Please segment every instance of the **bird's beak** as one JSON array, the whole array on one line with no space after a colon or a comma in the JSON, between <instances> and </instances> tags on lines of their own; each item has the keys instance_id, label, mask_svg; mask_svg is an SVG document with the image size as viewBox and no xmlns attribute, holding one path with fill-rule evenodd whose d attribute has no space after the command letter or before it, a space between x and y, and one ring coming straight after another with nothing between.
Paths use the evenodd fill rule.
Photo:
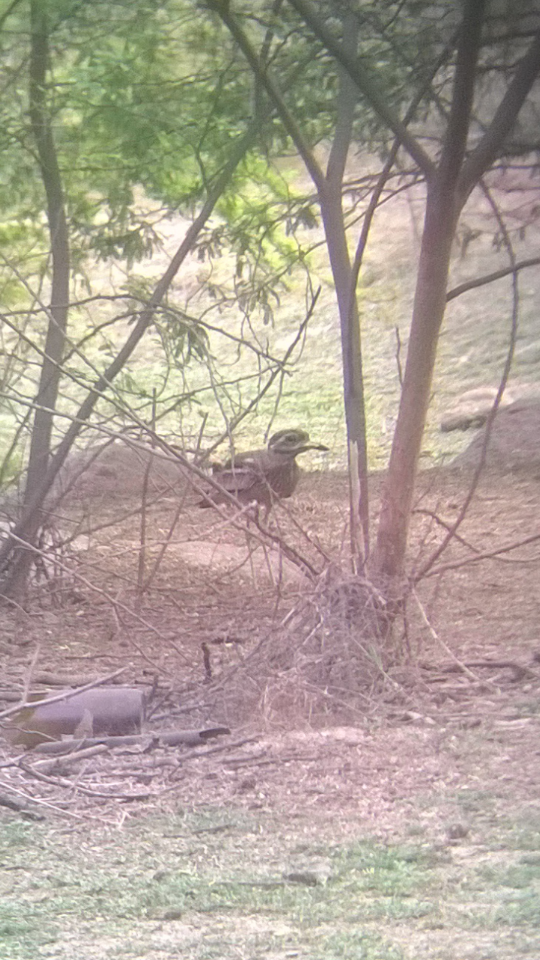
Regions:
<instances>
[{"instance_id":1,"label":"bird's beak","mask_svg":"<svg viewBox=\"0 0 540 960\"><path fill-rule=\"evenodd\" d=\"M309 450L316 450L325 452L329 452L329 448L323 444L308 443L303 446L299 452L305 452Z\"/></svg>"}]
</instances>

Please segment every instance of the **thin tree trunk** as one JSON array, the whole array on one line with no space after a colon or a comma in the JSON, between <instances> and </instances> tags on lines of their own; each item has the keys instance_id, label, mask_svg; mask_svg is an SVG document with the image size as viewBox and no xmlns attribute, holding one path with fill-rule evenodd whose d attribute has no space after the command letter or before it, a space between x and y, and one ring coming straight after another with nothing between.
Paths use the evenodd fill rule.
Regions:
<instances>
[{"instance_id":1,"label":"thin tree trunk","mask_svg":"<svg viewBox=\"0 0 540 960\"><path fill-rule=\"evenodd\" d=\"M31 28L31 41L29 71L29 111L33 135L36 143L39 167L46 196L52 267L50 306L44 352L35 404L24 497L25 506L31 501L47 470L50 454L53 425L61 374L61 365L64 352L68 317L70 266L70 249L62 182L50 120L46 84L49 57L47 12L44 0L31 0L30 8ZM12 568L12 595L23 593L32 559L30 550L19 547ZM33 544L39 525L39 516L37 512L32 523L27 526L26 540Z\"/></svg>"},{"instance_id":2,"label":"thin tree trunk","mask_svg":"<svg viewBox=\"0 0 540 960\"><path fill-rule=\"evenodd\" d=\"M52 266L50 311L45 346L45 352L36 399L36 408L31 440L24 502L29 500L42 479L49 460L54 414L58 395L68 316L70 268L70 249L62 182L50 121L46 89L46 78L49 56L46 4L41 0L32 0L30 8L31 18L30 88L29 92L31 125L37 148L40 171L46 195Z\"/></svg>"},{"instance_id":3,"label":"thin tree trunk","mask_svg":"<svg viewBox=\"0 0 540 960\"><path fill-rule=\"evenodd\" d=\"M355 110L358 98L356 87L344 68L340 67L340 85L337 101L337 122L328 163L326 181L318 192L327 246L335 287L340 319L345 417L347 430L350 515L350 535L353 564L359 557L362 568L368 559L370 542L369 533L368 473L365 404L360 324L355 282L356 276L352 268L349 252L342 203L343 182L352 135ZM357 16L346 14L343 18L343 47L351 57L357 54L359 28Z\"/></svg>"},{"instance_id":4,"label":"thin tree trunk","mask_svg":"<svg viewBox=\"0 0 540 960\"><path fill-rule=\"evenodd\" d=\"M385 579L393 579L403 573L415 481L429 402L439 334L445 311L447 282L456 218L454 198L442 195L438 187L433 187L428 194L415 297L401 399L387 477L382 500L377 539L373 560L374 570Z\"/></svg>"},{"instance_id":5,"label":"thin tree trunk","mask_svg":"<svg viewBox=\"0 0 540 960\"><path fill-rule=\"evenodd\" d=\"M362 564L367 559L369 548L369 526L365 405L359 315L341 205L341 183L338 191L326 191L319 196L326 241L338 304L340 320L345 416L347 430L350 504L351 544L353 555L361 558Z\"/></svg>"},{"instance_id":6,"label":"thin tree trunk","mask_svg":"<svg viewBox=\"0 0 540 960\"><path fill-rule=\"evenodd\" d=\"M474 92L476 68L480 47L485 0L466 0L458 48L452 102L441 156L437 171L429 176L424 226L402 393L385 487L383 494L373 566L379 576L391 581L403 575L415 484L429 402L440 329L444 317L451 250L458 219L465 197L459 188L459 178L465 154Z\"/></svg>"}]
</instances>

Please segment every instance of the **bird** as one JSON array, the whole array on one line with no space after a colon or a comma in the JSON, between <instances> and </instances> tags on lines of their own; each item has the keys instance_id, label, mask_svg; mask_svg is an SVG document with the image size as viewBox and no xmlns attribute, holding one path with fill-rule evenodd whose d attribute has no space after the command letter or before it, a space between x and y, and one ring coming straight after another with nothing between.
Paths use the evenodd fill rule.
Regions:
<instances>
[{"instance_id":1,"label":"bird","mask_svg":"<svg viewBox=\"0 0 540 960\"><path fill-rule=\"evenodd\" d=\"M254 450L236 454L223 465L213 465L213 476L217 483L244 504L255 502L265 507L267 514L276 501L290 497L295 491L300 474L300 469L296 462L296 456L309 450L328 451L328 446L310 442L309 434L305 430L288 428L281 430L271 436L265 449ZM227 497L214 488L208 491L198 505L203 508L210 507L216 504L229 502Z\"/></svg>"}]
</instances>

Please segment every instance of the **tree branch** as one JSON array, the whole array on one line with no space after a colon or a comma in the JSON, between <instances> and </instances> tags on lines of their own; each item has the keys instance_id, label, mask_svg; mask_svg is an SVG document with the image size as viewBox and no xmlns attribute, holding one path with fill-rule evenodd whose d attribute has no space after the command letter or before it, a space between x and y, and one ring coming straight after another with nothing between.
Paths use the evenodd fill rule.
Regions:
<instances>
[{"instance_id":1,"label":"tree branch","mask_svg":"<svg viewBox=\"0 0 540 960\"><path fill-rule=\"evenodd\" d=\"M485 6L485 0L466 0L464 7L459 36L451 106L437 175L439 182L445 186L454 186L458 178L466 148L474 94L476 70L480 48Z\"/></svg>"},{"instance_id":2,"label":"tree branch","mask_svg":"<svg viewBox=\"0 0 540 960\"><path fill-rule=\"evenodd\" d=\"M467 197L473 187L494 161L505 139L515 124L516 118L540 71L540 31L537 32L530 47L517 68L512 81L493 118L491 124L475 149L470 155L462 169L459 181L459 188L463 198Z\"/></svg>"},{"instance_id":3,"label":"tree branch","mask_svg":"<svg viewBox=\"0 0 540 960\"><path fill-rule=\"evenodd\" d=\"M496 558L504 554L519 548L536 542L540 540L540 532L525 538L500 547L493 550L478 553L472 557L435 566L423 574L423 578L437 576L444 572L457 569L477 563L484 560ZM532 560L529 562L536 562Z\"/></svg>"},{"instance_id":4,"label":"tree branch","mask_svg":"<svg viewBox=\"0 0 540 960\"><path fill-rule=\"evenodd\" d=\"M22 0L14 0L9 6L5 12L0 16L0 29L2 29L6 20Z\"/></svg>"},{"instance_id":5,"label":"tree branch","mask_svg":"<svg viewBox=\"0 0 540 960\"><path fill-rule=\"evenodd\" d=\"M375 78L357 59L349 54L326 27L306 0L287 0L312 30L324 46L347 71L361 92L381 119L385 121L401 144L420 167L426 179L430 179L436 170L431 159L393 110Z\"/></svg>"},{"instance_id":6,"label":"tree branch","mask_svg":"<svg viewBox=\"0 0 540 960\"><path fill-rule=\"evenodd\" d=\"M305 140L301 131L285 103L280 91L235 18L229 13L228 4L219 4L208 0L208 6L212 11L216 12L238 45L259 83L265 89L277 111L289 136L293 141L319 193L323 192L326 185L323 171L317 162L309 145Z\"/></svg>"},{"instance_id":7,"label":"tree branch","mask_svg":"<svg viewBox=\"0 0 540 960\"><path fill-rule=\"evenodd\" d=\"M498 270L484 276L465 281L447 292L446 298L447 302L451 301L466 292L470 290L490 283L526 268L540 264L540 257L536 257L516 262L516 264Z\"/></svg>"},{"instance_id":8,"label":"tree branch","mask_svg":"<svg viewBox=\"0 0 540 960\"><path fill-rule=\"evenodd\" d=\"M336 105L336 125L329 155L326 174L328 183L338 189L341 195L342 184L352 136L355 108L358 98L356 86L345 69L339 64L339 88ZM358 48L358 36L359 32L357 18L348 13L343 19L343 47L350 56L355 56Z\"/></svg>"}]
</instances>

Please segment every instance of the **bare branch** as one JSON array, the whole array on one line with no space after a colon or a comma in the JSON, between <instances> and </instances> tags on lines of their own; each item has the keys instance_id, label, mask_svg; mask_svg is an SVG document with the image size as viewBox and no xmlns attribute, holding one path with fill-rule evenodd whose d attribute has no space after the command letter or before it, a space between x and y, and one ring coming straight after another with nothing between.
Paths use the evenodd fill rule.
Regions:
<instances>
[{"instance_id":1,"label":"bare branch","mask_svg":"<svg viewBox=\"0 0 540 960\"><path fill-rule=\"evenodd\" d=\"M458 44L451 109L447 124L437 179L446 189L449 184L454 185L458 178L466 147L474 93L476 68L480 49L480 45L485 6L485 0L465 0Z\"/></svg>"},{"instance_id":2,"label":"bare branch","mask_svg":"<svg viewBox=\"0 0 540 960\"><path fill-rule=\"evenodd\" d=\"M436 576L444 572L457 569L489 559L497 558L504 554L535 542L540 541L540 533L536 533L526 538L505 545L494 550L481 552L474 555L463 560L451 562L435 566L423 575L426 578ZM534 559L529 562L535 562Z\"/></svg>"},{"instance_id":3,"label":"bare branch","mask_svg":"<svg viewBox=\"0 0 540 960\"><path fill-rule=\"evenodd\" d=\"M510 262L510 273L512 277L512 308L510 337L508 349L498 389L486 422L483 442L478 463L475 469L468 493L457 517L442 542L414 577L416 583L423 578L442 554L452 539L464 519L475 494L484 467L493 426L510 373L517 336L519 305L518 274L516 270L516 262L513 247L501 214L487 187L482 183L482 189L491 206L496 217L503 235Z\"/></svg>"},{"instance_id":4,"label":"bare branch","mask_svg":"<svg viewBox=\"0 0 540 960\"><path fill-rule=\"evenodd\" d=\"M491 283L526 268L540 264L540 257L536 257L516 262L515 264L498 270L484 276L465 281L447 292L446 299L448 302L471 290Z\"/></svg>"},{"instance_id":5,"label":"bare branch","mask_svg":"<svg viewBox=\"0 0 540 960\"><path fill-rule=\"evenodd\" d=\"M467 197L473 187L487 170L496 158L505 139L513 128L518 114L540 71L540 30L534 38L528 51L517 68L512 81L492 120L491 124L478 145L466 161L461 172L459 183L460 192L463 198Z\"/></svg>"}]
</instances>

